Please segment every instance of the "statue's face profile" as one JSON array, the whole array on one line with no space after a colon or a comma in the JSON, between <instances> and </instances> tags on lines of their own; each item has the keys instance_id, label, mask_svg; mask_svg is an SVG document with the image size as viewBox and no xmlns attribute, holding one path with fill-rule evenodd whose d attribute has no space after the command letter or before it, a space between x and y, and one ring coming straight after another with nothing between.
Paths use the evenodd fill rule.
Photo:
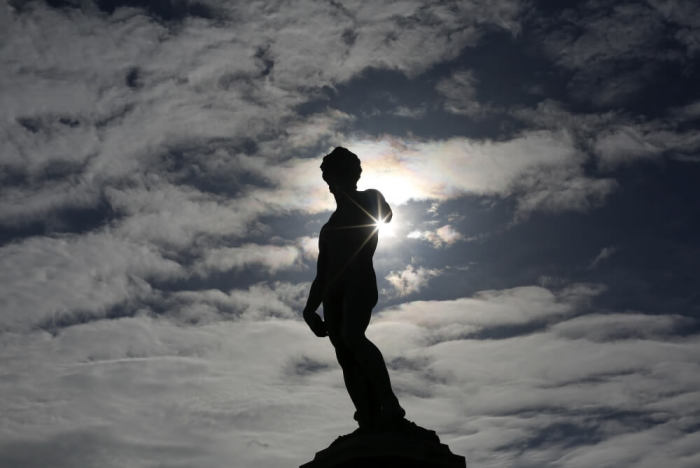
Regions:
<instances>
[{"instance_id":1,"label":"statue's face profile","mask_svg":"<svg viewBox=\"0 0 700 468\"><path fill-rule=\"evenodd\" d=\"M323 177L324 181L328 184L330 192L335 194L345 192L353 191L355 188L355 182L348 177L344 177L340 174L323 171Z\"/></svg>"},{"instance_id":2,"label":"statue's face profile","mask_svg":"<svg viewBox=\"0 0 700 468\"><path fill-rule=\"evenodd\" d=\"M324 157L321 166L323 179L328 183L330 192L336 195L344 192L348 193L356 191L356 183L360 176L362 170L360 161L357 155L342 147L336 147L333 151Z\"/></svg>"}]
</instances>

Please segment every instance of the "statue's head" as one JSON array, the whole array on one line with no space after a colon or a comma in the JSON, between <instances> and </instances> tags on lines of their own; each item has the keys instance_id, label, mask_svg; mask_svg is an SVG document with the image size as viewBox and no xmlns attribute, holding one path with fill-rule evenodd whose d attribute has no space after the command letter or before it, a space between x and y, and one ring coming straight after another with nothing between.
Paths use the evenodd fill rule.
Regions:
<instances>
[{"instance_id":1,"label":"statue's head","mask_svg":"<svg viewBox=\"0 0 700 468\"><path fill-rule=\"evenodd\" d=\"M323 178L328 184L331 192L336 193L337 188L343 191L351 191L356 189L356 184L360 177L362 170L359 157L344 147L336 147L333 151L324 157L321 166Z\"/></svg>"}]
</instances>

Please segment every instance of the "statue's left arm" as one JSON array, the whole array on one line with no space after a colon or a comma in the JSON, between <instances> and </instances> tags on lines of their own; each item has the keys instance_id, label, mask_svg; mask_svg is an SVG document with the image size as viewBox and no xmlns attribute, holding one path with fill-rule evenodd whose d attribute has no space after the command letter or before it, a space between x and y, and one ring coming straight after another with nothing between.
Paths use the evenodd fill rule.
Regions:
<instances>
[{"instance_id":1,"label":"statue's left arm","mask_svg":"<svg viewBox=\"0 0 700 468\"><path fill-rule=\"evenodd\" d=\"M321 337L327 336L327 332L323 321L316 311L323 301L323 296L325 287L326 269L326 254L324 246L319 238L319 253L317 263L317 271L316 276L312 283L306 305L303 311L303 318L316 336Z\"/></svg>"}]
</instances>

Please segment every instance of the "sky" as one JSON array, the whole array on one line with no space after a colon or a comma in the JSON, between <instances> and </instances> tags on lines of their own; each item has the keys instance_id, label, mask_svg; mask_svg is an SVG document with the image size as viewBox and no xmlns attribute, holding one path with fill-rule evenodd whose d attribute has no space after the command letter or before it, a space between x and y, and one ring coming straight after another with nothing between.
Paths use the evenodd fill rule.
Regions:
<instances>
[{"instance_id":1,"label":"sky","mask_svg":"<svg viewBox=\"0 0 700 468\"><path fill-rule=\"evenodd\" d=\"M320 174L321 157L339 145L361 157L363 170L358 189L380 189L395 212L391 224L382 228L375 261L380 297L367 333L383 352L397 394L410 419L432 429L473 467L700 467L700 241L700 4L693 0L602 1L504 0L421 1L3 0L0 11L0 465L8 467L286 467L302 465L341 434L354 430L353 410L329 341L314 337L300 317L315 270L318 232L335 207Z\"/></svg>"}]
</instances>

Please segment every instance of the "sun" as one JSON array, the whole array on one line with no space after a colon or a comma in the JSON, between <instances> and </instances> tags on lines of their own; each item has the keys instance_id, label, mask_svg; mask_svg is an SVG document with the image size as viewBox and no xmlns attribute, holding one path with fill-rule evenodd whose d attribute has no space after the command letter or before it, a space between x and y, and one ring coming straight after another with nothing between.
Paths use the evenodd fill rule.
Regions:
<instances>
[{"instance_id":1,"label":"sun","mask_svg":"<svg viewBox=\"0 0 700 468\"><path fill-rule=\"evenodd\" d=\"M379 220L376 224L378 230L378 234L380 238L392 238L396 236L395 228L395 224L390 222L384 222L383 220Z\"/></svg>"}]
</instances>

